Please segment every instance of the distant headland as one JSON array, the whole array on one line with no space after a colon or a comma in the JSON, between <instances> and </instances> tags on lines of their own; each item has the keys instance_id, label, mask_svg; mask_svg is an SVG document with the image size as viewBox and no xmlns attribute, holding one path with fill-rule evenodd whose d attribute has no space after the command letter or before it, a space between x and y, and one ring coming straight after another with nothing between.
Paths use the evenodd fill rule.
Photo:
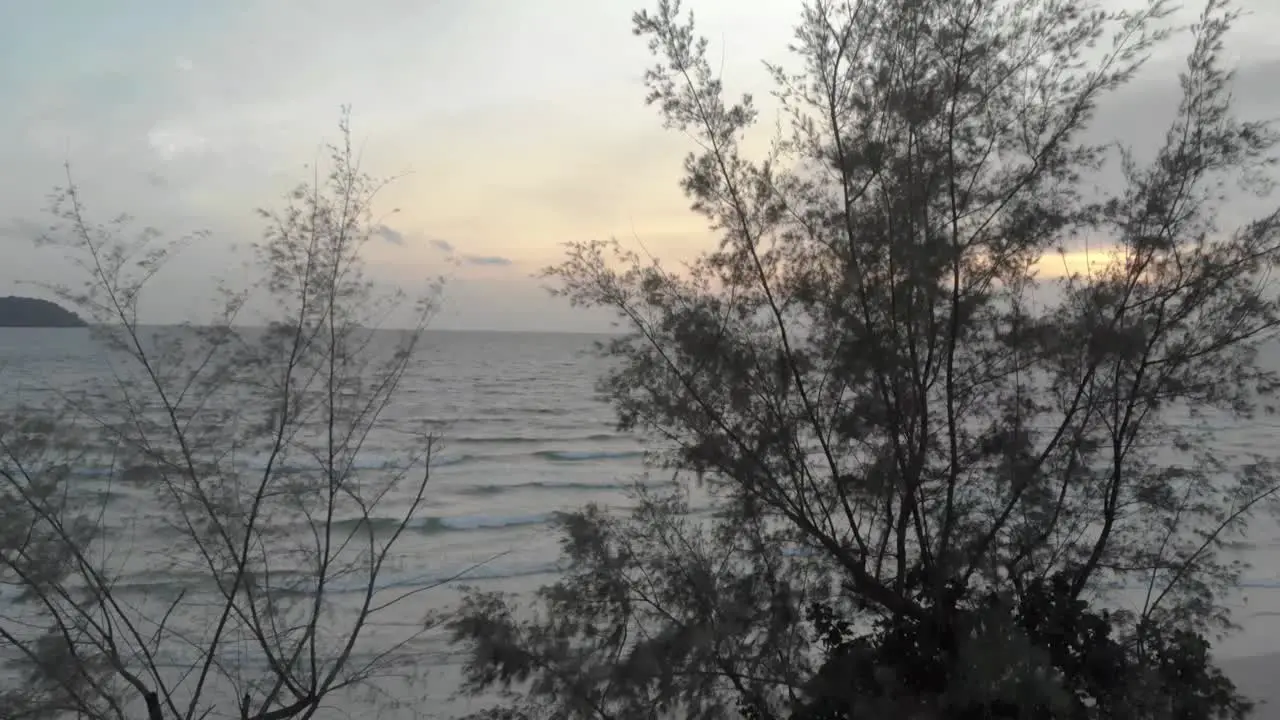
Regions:
<instances>
[{"instance_id":1,"label":"distant headland","mask_svg":"<svg viewBox=\"0 0 1280 720\"><path fill-rule=\"evenodd\" d=\"M9 296L0 298L0 327L55 328L87 327L87 323L76 314L52 302L35 298Z\"/></svg>"}]
</instances>

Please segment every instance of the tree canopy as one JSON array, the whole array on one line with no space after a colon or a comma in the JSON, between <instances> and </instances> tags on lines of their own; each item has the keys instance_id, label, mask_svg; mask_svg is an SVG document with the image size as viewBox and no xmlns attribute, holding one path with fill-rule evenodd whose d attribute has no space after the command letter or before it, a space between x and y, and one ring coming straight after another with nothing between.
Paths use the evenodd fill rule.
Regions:
<instances>
[{"instance_id":1,"label":"tree canopy","mask_svg":"<svg viewBox=\"0 0 1280 720\"><path fill-rule=\"evenodd\" d=\"M404 650L425 633L429 622L379 633L391 611L438 583L427 580L391 584L387 578L426 500L436 442L433 425L396 420L404 451L389 457L374 457L370 439L387 430L401 381L411 373L424 326L434 312L440 284L433 282L417 298L369 278L361 251L378 236L373 204L384 183L362 172L343 111L341 143L329 146L329 171L290 191L277 210L262 210L263 234L251 250L260 281L228 289L212 324L149 328L140 324L138 307L168 259L192 238L168 239L152 228L134 229L127 216L97 224L72 180L53 195L54 227L44 241L63 250L80 283L50 289L90 319L108 357L78 386L67 376L48 406L2 408L0 429L0 666L15 680L0 688L0 717L17 719L282 720L308 718L358 689L374 694L386 710L377 680L417 670L416 657ZM377 329L393 307L414 307L414 326L397 330ZM267 300L260 315L246 307L253 296Z\"/></svg>"},{"instance_id":2,"label":"tree canopy","mask_svg":"<svg viewBox=\"0 0 1280 720\"><path fill-rule=\"evenodd\" d=\"M0 298L0 327L86 327L86 322L74 313L52 302L36 298L9 296Z\"/></svg>"},{"instance_id":3,"label":"tree canopy","mask_svg":"<svg viewBox=\"0 0 1280 720\"><path fill-rule=\"evenodd\" d=\"M470 654L469 690L510 689L506 718L943 717L1166 718L1242 717L1249 707L1211 665L1206 644L1232 627L1222 600L1245 567L1228 549L1254 514L1270 510L1280 482L1272 460L1220 442L1222 433L1271 409L1278 377L1258 356L1280 319L1268 277L1280 256L1280 210L1238 223L1220 211L1232 194L1270 194L1277 136L1272 124L1242 120L1234 113L1223 38L1238 14L1222 0L1207 3L1179 81L1182 97L1152 158L1095 132L1098 103L1128 83L1172 30L1165 0L1121 12L1089 0L810 0L794 33L794 67L770 66L787 123L765 158L748 158L742 138L758 119L751 97L726 98L703 39L675 1L661 0L633 22L657 58L646 82L666 124L697 143L685 162L684 191L720 238L718 246L676 270L604 241L578 243L548 274L574 303L614 309L628 333L602 347L616 367L601 383L623 426L660 439L654 463L680 480L672 493L639 490L628 513L589 507L563 520L567 573L530 603L473 591L453 627ZM1066 263L1068 251L1091 248L1086 267ZM1058 257L1061 273L1040 272Z\"/></svg>"}]
</instances>

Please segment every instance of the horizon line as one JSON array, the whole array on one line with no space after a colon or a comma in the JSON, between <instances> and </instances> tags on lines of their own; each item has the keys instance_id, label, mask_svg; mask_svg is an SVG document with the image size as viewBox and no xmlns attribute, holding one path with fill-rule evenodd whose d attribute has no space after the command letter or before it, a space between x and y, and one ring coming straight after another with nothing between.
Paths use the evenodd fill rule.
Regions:
<instances>
[{"instance_id":1,"label":"horizon line","mask_svg":"<svg viewBox=\"0 0 1280 720\"><path fill-rule=\"evenodd\" d=\"M566 330L535 330L488 328L449 328L423 327L422 332L439 333L523 334L534 335L617 335L622 333L618 331ZM80 326L0 326L0 331L9 330L65 330L109 328L120 326L100 323L90 323ZM188 323L138 323L137 328L175 328L189 326L205 328L214 326L210 324ZM402 327L378 327L370 329L377 331L398 332L413 332L414 328ZM267 327L260 325L231 325L231 329L244 330L259 330Z\"/></svg>"}]
</instances>

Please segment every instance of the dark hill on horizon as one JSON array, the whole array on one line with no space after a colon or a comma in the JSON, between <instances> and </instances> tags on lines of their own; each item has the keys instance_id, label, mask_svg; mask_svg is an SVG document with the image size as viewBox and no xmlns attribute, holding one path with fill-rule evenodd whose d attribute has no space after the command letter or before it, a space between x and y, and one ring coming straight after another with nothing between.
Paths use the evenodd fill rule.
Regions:
<instances>
[{"instance_id":1,"label":"dark hill on horizon","mask_svg":"<svg viewBox=\"0 0 1280 720\"><path fill-rule=\"evenodd\" d=\"M9 296L0 298L0 327L55 328L87 327L87 323L76 314L52 302L35 298Z\"/></svg>"}]
</instances>

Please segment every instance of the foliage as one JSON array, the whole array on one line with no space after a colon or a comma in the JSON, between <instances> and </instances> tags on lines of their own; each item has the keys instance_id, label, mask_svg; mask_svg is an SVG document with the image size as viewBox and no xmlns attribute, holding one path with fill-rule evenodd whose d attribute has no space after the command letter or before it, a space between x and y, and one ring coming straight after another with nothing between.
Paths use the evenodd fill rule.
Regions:
<instances>
[{"instance_id":1,"label":"foliage","mask_svg":"<svg viewBox=\"0 0 1280 720\"><path fill-rule=\"evenodd\" d=\"M860 634L826 604L814 603L810 618L825 652L825 662L804 690L810 700L790 713L791 720L839 720L862 717L906 717L913 708L932 707L939 717L969 720L1036 718L1086 719L1137 717L1205 718L1244 718L1253 705L1236 696L1233 685L1209 661L1207 644L1201 636L1183 629L1148 625L1138 629L1131 643L1120 638L1111 612L1095 612L1071 593L1072 577L1060 572L1050 579L1035 579L1020 597L1011 598L992 592L976 602L968 597L957 602L959 612L945 614L940 627L938 617L878 619L875 632Z\"/></svg>"},{"instance_id":2,"label":"foliage","mask_svg":"<svg viewBox=\"0 0 1280 720\"><path fill-rule=\"evenodd\" d=\"M426 586L388 593L381 583L407 527L424 503L435 436L399 423L408 452L375 467L368 444L385 426L433 305L436 285L413 306L400 291L385 293L364 275L361 253L378 225L371 206L383 184L363 174L352 151L345 112L340 145L330 147L331 172L290 193L282 212L260 211L266 232L252 250L261 281L225 296L225 304L212 323L154 329L140 324L139 307L150 281L185 242L205 240L202 234L170 243L151 228L132 234L127 217L102 225L92 222L72 182L53 196L57 224L44 241L63 248L86 281L52 290L96 325L105 367L82 388L62 388L49 408L19 408L0 430L0 579L10 606L0 620L0 650L20 681L1 698L5 718L269 718L311 717L326 699L406 667L405 649L426 627L376 634L389 610ZM378 330L389 309L416 307L407 330Z\"/></svg>"},{"instance_id":3,"label":"foliage","mask_svg":"<svg viewBox=\"0 0 1280 720\"><path fill-rule=\"evenodd\" d=\"M0 327L82 327L86 324L74 314L53 303L35 298L9 296L0 298Z\"/></svg>"},{"instance_id":4,"label":"foliage","mask_svg":"<svg viewBox=\"0 0 1280 720\"><path fill-rule=\"evenodd\" d=\"M718 247L676 272L603 241L572 245L566 262L547 272L574 303L614 309L629 333L602 348L617 368L602 382L624 428L645 431L670 448L658 461L684 483L673 497L641 493L625 518L590 507L565 523L568 572L527 607L501 596L474 592L452 628L470 650L469 690L508 689L513 707L533 718L732 718L743 705L761 717L780 717L802 703L820 667L800 609L824 602L891 658L918 652L897 642L905 628L952 628L971 620L962 598L1008 597L1004 626L1044 605L1036 584L1055 577L1051 605L1084 624L1095 622L1077 603L1116 608L1106 623L1132 679L1166 680L1162 664L1180 657L1200 674L1205 702L1182 717L1206 718L1242 707L1195 649L1232 626L1221 601L1244 567L1227 547L1280 488L1271 459L1220 442L1220 434L1272 407L1278 377L1257 356L1277 327L1279 306L1265 283L1279 256L1280 212L1225 229L1220 211L1232 191L1268 195L1277 135L1271 125L1234 116L1222 40L1236 15L1222 0L1209 0L1180 80L1183 97L1153 158L1090 138L1097 103L1131 80L1169 31L1167 2L1155 0L1137 11L1114 11L1090 0L872 0L807 2L794 39L799 72L772 67L788 128L761 161L747 158L743 139L757 118L750 98L727 101L701 38L675 2L664 0L634 22L658 58L647 82L668 126L694 137L682 187L721 238ZM986 654L1008 669L1044 653L1068 673L1065 689L1107 693L1032 623L1029 633L1000 633L1013 659ZM914 714L936 717L936 698L921 692ZM947 691L972 685L946 665ZM1095 181L1113 168L1123 181L1115 188ZM1040 277L1058 253L1061 277ZM1144 705L1125 717L1165 717ZM1109 640L1079 641L1110 653Z\"/></svg>"}]
</instances>

